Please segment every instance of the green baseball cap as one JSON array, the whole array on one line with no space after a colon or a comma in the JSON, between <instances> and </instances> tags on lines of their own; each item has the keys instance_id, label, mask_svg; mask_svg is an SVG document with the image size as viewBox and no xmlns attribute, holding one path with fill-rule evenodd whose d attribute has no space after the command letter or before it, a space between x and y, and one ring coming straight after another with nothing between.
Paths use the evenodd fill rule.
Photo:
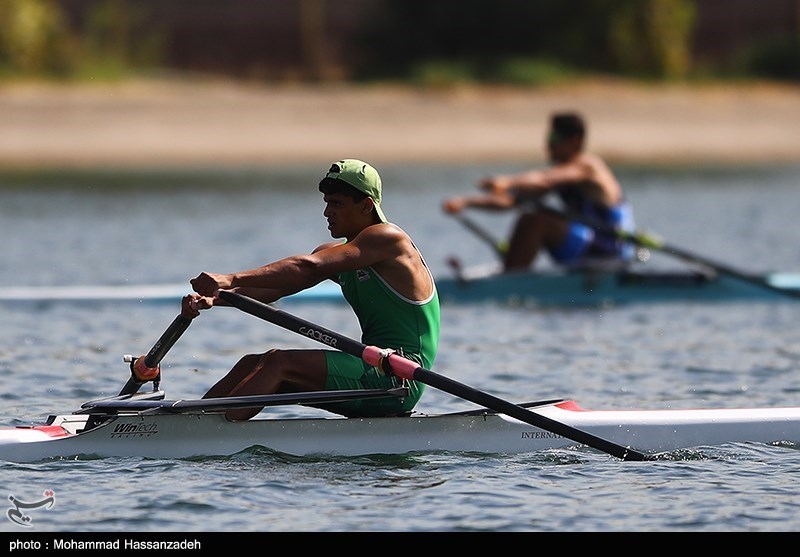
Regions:
<instances>
[{"instance_id":1,"label":"green baseball cap","mask_svg":"<svg viewBox=\"0 0 800 557\"><path fill-rule=\"evenodd\" d=\"M370 165L362 161L354 159L344 159L333 163L325 176L327 178L341 180L365 194L373 200L375 209L381 222L388 222L380 206L382 195L382 183L379 173Z\"/></svg>"}]
</instances>

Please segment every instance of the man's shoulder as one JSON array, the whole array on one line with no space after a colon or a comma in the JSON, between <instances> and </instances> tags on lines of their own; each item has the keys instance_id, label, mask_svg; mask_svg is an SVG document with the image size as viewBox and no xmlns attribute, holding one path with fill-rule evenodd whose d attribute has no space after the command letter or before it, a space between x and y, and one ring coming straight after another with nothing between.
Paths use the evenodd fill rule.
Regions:
<instances>
[{"instance_id":1,"label":"man's shoulder","mask_svg":"<svg viewBox=\"0 0 800 557\"><path fill-rule=\"evenodd\" d=\"M601 187L612 187L615 180L613 172L610 167L603 158L596 154L591 152L582 152L566 164L573 166L575 174L580 174L584 179Z\"/></svg>"},{"instance_id":2,"label":"man's shoulder","mask_svg":"<svg viewBox=\"0 0 800 557\"><path fill-rule=\"evenodd\" d=\"M355 238L366 238L370 237L391 238L399 239L409 236L404 230L394 223L389 222L385 223L378 223L365 227Z\"/></svg>"},{"instance_id":3,"label":"man's shoulder","mask_svg":"<svg viewBox=\"0 0 800 557\"><path fill-rule=\"evenodd\" d=\"M575 156L572 160L573 163L597 168L597 167L606 168L608 166L604 159L599 155L593 152L587 151L582 151Z\"/></svg>"}]
</instances>

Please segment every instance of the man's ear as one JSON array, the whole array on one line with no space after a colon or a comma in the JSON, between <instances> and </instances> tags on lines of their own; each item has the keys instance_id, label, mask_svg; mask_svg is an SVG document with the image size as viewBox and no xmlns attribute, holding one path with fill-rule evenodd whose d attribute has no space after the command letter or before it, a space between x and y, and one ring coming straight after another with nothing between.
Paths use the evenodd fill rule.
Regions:
<instances>
[{"instance_id":1,"label":"man's ear","mask_svg":"<svg viewBox=\"0 0 800 557\"><path fill-rule=\"evenodd\" d=\"M374 211L375 203L374 205L374 201L371 197L367 197L363 200L365 201L364 206L365 215L372 215Z\"/></svg>"}]
</instances>

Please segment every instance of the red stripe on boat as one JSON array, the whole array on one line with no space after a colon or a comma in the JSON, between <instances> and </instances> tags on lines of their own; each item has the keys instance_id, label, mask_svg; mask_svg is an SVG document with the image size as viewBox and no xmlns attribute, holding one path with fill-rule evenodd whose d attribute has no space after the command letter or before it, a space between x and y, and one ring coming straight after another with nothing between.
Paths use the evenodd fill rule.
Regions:
<instances>
[{"instance_id":1,"label":"red stripe on boat","mask_svg":"<svg viewBox=\"0 0 800 557\"><path fill-rule=\"evenodd\" d=\"M583 412L587 410L579 406L574 400L569 400L556 404L556 406L562 409L572 411L578 411Z\"/></svg>"},{"instance_id":2,"label":"red stripe on boat","mask_svg":"<svg viewBox=\"0 0 800 557\"><path fill-rule=\"evenodd\" d=\"M37 426L30 428L26 428L42 432L51 437L62 437L71 435L71 433L60 426L50 425L45 425L43 426Z\"/></svg>"}]
</instances>

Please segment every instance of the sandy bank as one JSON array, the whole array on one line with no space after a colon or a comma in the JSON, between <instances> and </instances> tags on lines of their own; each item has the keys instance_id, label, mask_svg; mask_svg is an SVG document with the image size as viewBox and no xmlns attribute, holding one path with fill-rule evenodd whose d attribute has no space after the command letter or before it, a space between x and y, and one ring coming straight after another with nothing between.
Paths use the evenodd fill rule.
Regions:
<instances>
[{"instance_id":1,"label":"sandy bank","mask_svg":"<svg viewBox=\"0 0 800 557\"><path fill-rule=\"evenodd\" d=\"M573 108L586 114L590 124L589 148L617 163L800 163L800 88L774 85L667 87L598 83L534 90L471 88L437 91L387 87L256 87L227 83L137 82L115 85L57 87L37 85L0 86L0 167L116 166L269 165L327 161L345 156L367 159L376 164L393 162L538 161L543 155L542 143L549 112Z\"/></svg>"}]
</instances>

